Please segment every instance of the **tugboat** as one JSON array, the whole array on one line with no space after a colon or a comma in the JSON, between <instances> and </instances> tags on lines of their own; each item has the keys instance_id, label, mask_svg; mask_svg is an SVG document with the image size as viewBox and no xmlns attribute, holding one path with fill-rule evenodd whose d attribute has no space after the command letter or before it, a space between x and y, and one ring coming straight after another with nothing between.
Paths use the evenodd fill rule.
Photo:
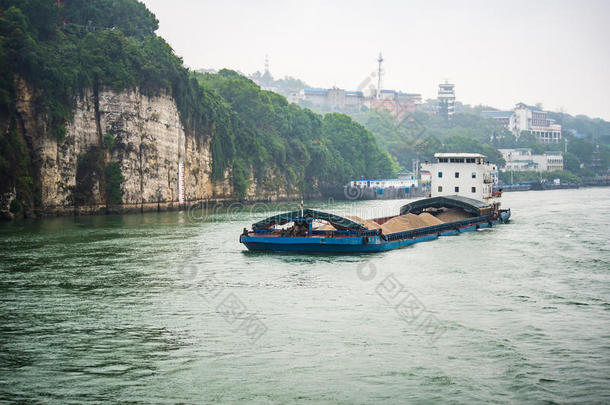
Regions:
<instances>
[{"instance_id":1,"label":"tugboat","mask_svg":"<svg viewBox=\"0 0 610 405\"><path fill-rule=\"evenodd\" d=\"M496 166L484 161L485 156L478 154L455 153L451 154L436 154L437 164L426 164L433 175L431 187L435 196L409 203L401 207L398 215L367 220L352 216L341 216L326 212L308 209L275 215L253 224L251 230L245 229L239 239L249 250L258 251L312 253L365 253L385 251L403 247L444 236L491 227L510 221L511 209L501 209L498 200L502 193L492 192L493 174ZM453 190L456 195L442 195L444 190ZM463 194L473 194L481 199L470 198Z\"/></svg>"}]
</instances>

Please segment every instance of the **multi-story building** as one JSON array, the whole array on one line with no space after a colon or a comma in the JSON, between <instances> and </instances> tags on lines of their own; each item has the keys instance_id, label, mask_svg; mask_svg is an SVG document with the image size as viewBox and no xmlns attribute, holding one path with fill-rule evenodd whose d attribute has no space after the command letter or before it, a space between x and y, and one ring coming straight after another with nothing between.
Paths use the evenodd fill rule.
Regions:
<instances>
[{"instance_id":1,"label":"multi-story building","mask_svg":"<svg viewBox=\"0 0 610 405\"><path fill-rule=\"evenodd\" d=\"M363 92L359 91L348 91L334 87L329 89L304 89L300 98L301 99L308 101L315 105L328 107L328 108L341 110L347 107L360 109L364 103L364 99Z\"/></svg>"},{"instance_id":2,"label":"multi-story building","mask_svg":"<svg viewBox=\"0 0 610 405\"><path fill-rule=\"evenodd\" d=\"M414 106L421 103L422 102L422 98L421 94L417 93L412 93L400 92L400 90L397 94L397 99L399 103L409 104L410 105Z\"/></svg>"},{"instance_id":3,"label":"multi-story building","mask_svg":"<svg viewBox=\"0 0 610 405\"><path fill-rule=\"evenodd\" d=\"M564 166L562 153L558 151L547 151L542 155L533 155L534 161L538 163L541 171L556 171L563 170Z\"/></svg>"},{"instance_id":4,"label":"multi-story building","mask_svg":"<svg viewBox=\"0 0 610 405\"><path fill-rule=\"evenodd\" d=\"M557 151L547 151L543 154L537 155L532 153L532 150L528 148L518 148L516 149L498 149L502 154L506 164L502 171L537 171L539 172L563 170L563 156L561 152Z\"/></svg>"},{"instance_id":5,"label":"multi-story building","mask_svg":"<svg viewBox=\"0 0 610 405\"><path fill-rule=\"evenodd\" d=\"M542 143L558 143L561 138L561 126L557 124L552 120L547 118L547 113L539 108L527 105L523 103L518 103L515 108L508 128L516 134L522 131L530 131Z\"/></svg>"},{"instance_id":6,"label":"multi-story building","mask_svg":"<svg viewBox=\"0 0 610 405\"><path fill-rule=\"evenodd\" d=\"M446 80L445 83L439 84L438 95L438 114L443 117L447 120L451 119L455 111L455 88L454 84L448 83Z\"/></svg>"},{"instance_id":7,"label":"multi-story building","mask_svg":"<svg viewBox=\"0 0 610 405\"><path fill-rule=\"evenodd\" d=\"M512 111L483 111L481 115L487 118L491 118L496 120L507 128L512 131L517 138L520 136L522 131L529 131L537 138L540 143L558 143L561 139L561 125L554 123L554 120L548 118L546 112L539 108L534 106L530 106L523 103L518 103Z\"/></svg>"},{"instance_id":8,"label":"multi-story building","mask_svg":"<svg viewBox=\"0 0 610 405\"><path fill-rule=\"evenodd\" d=\"M287 101L290 103L298 104L300 100L304 99L303 98L302 94L299 92L293 92L295 91L291 92L286 96Z\"/></svg>"},{"instance_id":9,"label":"multi-story building","mask_svg":"<svg viewBox=\"0 0 610 405\"><path fill-rule=\"evenodd\" d=\"M492 188L497 170L496 166L490 163L485 161L486 156L481 154L473 153L438 153L434 155L437 160L437 163L423 163L421 169L423 171L429 171L431 174L431 197L441 196L456 195L486 201L492 198Z\"/></svg>"},{"instance_id":10,"label":"multi-story building","mask_svg":"<svg viewBox=\"0 0 610 405\"><path fill-rule=\"evenodd\" d=\"M366 179L354 180L350 181L349 185L350 187L387 189L388 188L409 188L418 186L418 181L416 177L413 173L400 173L396 179Z\"/></svg>"},{"instance_id":11,"label":"multi-story building","mask_svg":"<svg viewBox=\"0 0 610 405\"><path fill-rule=\"evenodd\" d=\"M515 112L511 111L483 111L481 114L482 117L487 118L491 118L500 124L506 127L506 128L510 128L511 124L511 118Z\"/></svg>"},{"instance_id":12,"label":"multi-story building","mask_svg":"<svg viewBox=\"0 0 610 405\"><path fill-rule=\"evenodd\" d=\"M395 116L400 116L406 113L415 111L416 105L420 104L422 99L421 94L415 93L406 93L398 91L382 89L379 93L379 97L372 95L366 98L362 91L349 91L338 88L323 89L317 88L309 88L301 91L300 96L290 94L290 100L305 100L317 106L323 106L334 110L353 109L360 110L363 105L378 111L385 110Z\"/></svg>"},{"instance_id":13,"label":"multi-story building","mask_svg":"<svg viewBox=\"0 0 610 405\"><path fill-rule=\"evenodd\" d=\"M538 163L533 160L532 156L532 150L528 148L519 148L515 149L499 149L506 163L502 171L538 171Z\"/></svg>"},{"instance_id":14,"label":"multi-story building","mask_svg":"<svg viewBox=\"0 0 610 405\"><path fill-rule=\"evenodd\" d=\"M379 97L375 98L370 101L370 107L378 111L384 110L397 117L405 114L414 112L416 105L420 104L422 99L421 94L415 93L406 93L399 91L383 89L379 92Z\"/></svg>"},{"instance_id":15,"label":"multi-story building","mask_svg":"<svg viewBox=\"0 0 610 405\"><path fill-rule=\"evenodd\" d=\"M362 91L345 91L345 106L359 109L363 106L364 102L364 98L363 93Z\"/></svg>"},{"instance_id":16,"label":"multi-story building","mask_svg":"<svg viewBox=\"0 0 610 405\"><path fill-rule=\"evenodd\" d=\"M314 88L302 89L302 98L306 101L310 102L315 105L323 105L327 104L327 98L328 90L326 89Z\"/></svg>"},{"instance_id":17,"label":"multi-story building","mask_svg":"<svg viewBox=\"0 0 610 405\"><path fill-rule=\"evenodd\" d=\"M327 90L326 96L326 101L327 105L333 109L339 108L340 109L345 106L345 90L334 87Z\"/></svg>"}]
</instances>

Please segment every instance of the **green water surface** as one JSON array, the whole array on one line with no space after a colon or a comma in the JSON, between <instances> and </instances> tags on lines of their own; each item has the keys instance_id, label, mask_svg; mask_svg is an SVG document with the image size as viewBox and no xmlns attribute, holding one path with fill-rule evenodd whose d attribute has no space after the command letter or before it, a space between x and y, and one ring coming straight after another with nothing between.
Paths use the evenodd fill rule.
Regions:
<instances>
[{"instance_id":1,"label":"green water surface","mask_svg":"<svg viewBox=\"0 0 610 405\"><path fill-rule=\"evenodd\" d=\"M0 224L0 402L65 403L330 403L349 404L396 403L610 403L610 188L505 193L502 204L513 209L512 223L491 229L466 233L375 255L331 256L250 253L237 241L242 229L282 208L259 206L252 209L233 206L223 210L117 216L44 219ZM343 203L317 202L307 206L367 217L394 214L405 201Z\"/></svg>"}]
</instances>

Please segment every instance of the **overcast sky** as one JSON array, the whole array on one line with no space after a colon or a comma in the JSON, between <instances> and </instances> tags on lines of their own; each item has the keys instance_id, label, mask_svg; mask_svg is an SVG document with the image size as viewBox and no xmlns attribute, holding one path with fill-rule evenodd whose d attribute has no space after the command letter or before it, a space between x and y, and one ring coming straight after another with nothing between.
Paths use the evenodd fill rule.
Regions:
<instances>
[{"instance_id":1,"label":"overcast sky","mask_svg":"<svg viewBox=\"0 0 610 405\"><path fill-rule=\"evenodd\" d=\"M424 98L435 98L438 84L446 78L455 83L457 100L467 104L483 104L501 108L510 108L519 101L533 104L539 102L547 109L610 119L610 1L399 1L346 1L251 1L143 0L160 21L159 35L164 37L189 68L231 68L248 74L264 69L265 55L269 55L270 71L274 77L294 76L314 87L337 87L354 90L376 69L378 52L383 52L384 64L383 88L422 93Z\"/></svg>"}]
</instances>

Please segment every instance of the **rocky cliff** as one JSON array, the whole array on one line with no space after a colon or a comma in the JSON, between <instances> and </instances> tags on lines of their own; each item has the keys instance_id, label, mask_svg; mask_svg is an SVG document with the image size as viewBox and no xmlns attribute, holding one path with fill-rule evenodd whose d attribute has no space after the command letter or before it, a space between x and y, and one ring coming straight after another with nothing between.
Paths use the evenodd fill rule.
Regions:
<instances>
[{"instance_id":1,"label":"rocky cliff","mask_svg":"<svg viewBox=\"0 0 610 405\"><path fill-rule=\"evenodd\" d=\"M107 89L88 89L77 101L72 121L68 123L66 137L59 142L46 135L44 119L40 115L33 100L35 90L22 80L17 80L17 96L16 105L21 128L30 147L40 191L40 204L36 212L42 215L57 215L77 213L113 212L159 210L179 208L180 165L184 167L184 204L200 201L221 201L234 200L230 170L226 172L223 180L211 180L212 155L210 149L211 135L184 131L176 105L171 95L146 96L137 90L117 92ZM108 205L103 182L99 175L91 186L91 198L87 204L74 204L73 191L77 184L79 158L91 150L98 150L106 163L116 162L124 179L120 186L122 204ZM269 173L268 179L253 179L246 198L251 201L297 198L300 193L286 185L279 173ZM105 137L113 139L113 147L104 147Z\"/></svg>"}]
</instances>

